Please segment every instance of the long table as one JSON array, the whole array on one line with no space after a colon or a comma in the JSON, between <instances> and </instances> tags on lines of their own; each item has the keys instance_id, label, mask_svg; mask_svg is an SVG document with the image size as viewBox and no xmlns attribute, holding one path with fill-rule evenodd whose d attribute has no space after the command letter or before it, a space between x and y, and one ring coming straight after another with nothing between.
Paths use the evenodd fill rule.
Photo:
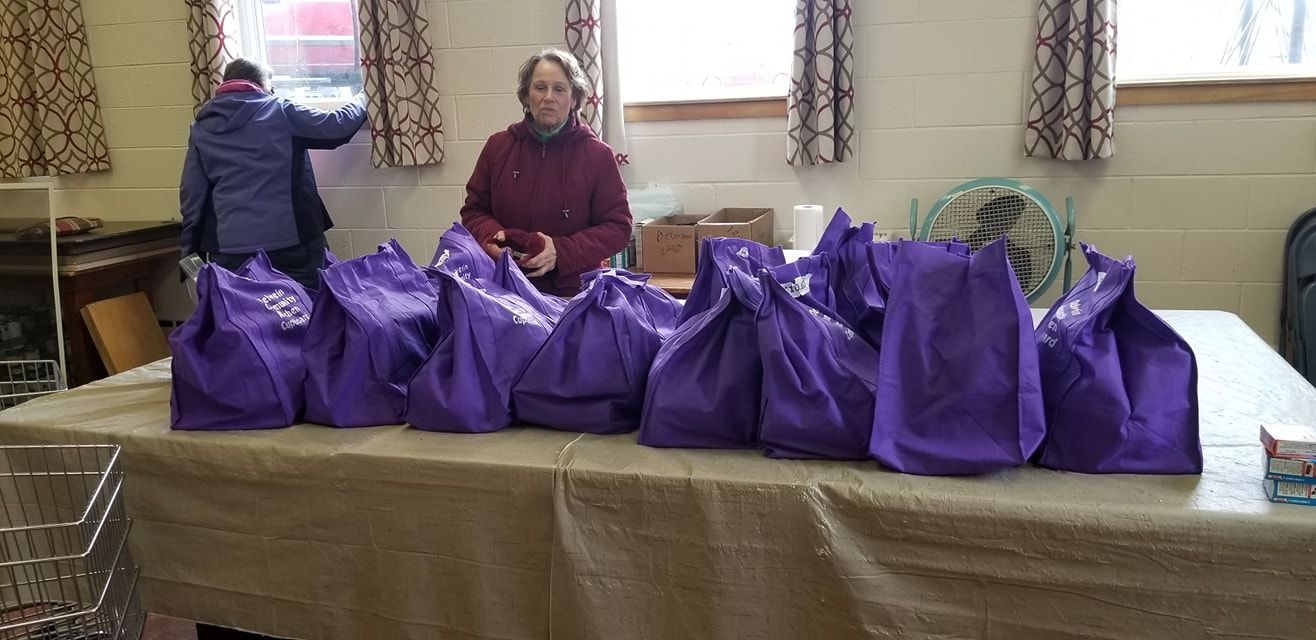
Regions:
<instances>
[{"instance_id":1,"label":"long table","mask_svg":"<svg viewBox=\"0 0 1316 640\"><path fill-rule=\"evenodd\" d=\"M777 461L754 452L657 450L636 446L633 435L600 437L521 427L486 435L434 434L397 426L341 430L306 424L268 432L170 432L168 363L160 362L0 413L0 443L119 443L124 451L134 552L143 566L142 599L149 610L209 623L295 638L619 639L696 638L1307 638L1316 626L1316 508L1269 504L1262 493L1258 425L1267 421L1316 422L1316 391L1233 315L1217 312L1165 312L1198 353L1205 470L1201 477L1090 476L1026 467L979 478L916 477L889 472L872 463Z\"/></svg>"}]
</instances>

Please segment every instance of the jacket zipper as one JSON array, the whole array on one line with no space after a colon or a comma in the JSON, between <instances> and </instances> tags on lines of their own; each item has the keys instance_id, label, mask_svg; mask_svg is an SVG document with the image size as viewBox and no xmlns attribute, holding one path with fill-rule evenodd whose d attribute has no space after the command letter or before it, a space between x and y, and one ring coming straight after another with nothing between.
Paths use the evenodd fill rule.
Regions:
<instances>
[{"instance_id":1,"label":"jacket zipper","mask_svg":"<svg viewBox=\"0 0 1316 640\"><path fill-rule=\"evenodd\" d=\"M541 160L546 158L547 142L541 142ZM564 218L569 218L570 210L564 207L562 211ZM541 168L542 170L542 163Z\"/></svg>"}]
</instances>

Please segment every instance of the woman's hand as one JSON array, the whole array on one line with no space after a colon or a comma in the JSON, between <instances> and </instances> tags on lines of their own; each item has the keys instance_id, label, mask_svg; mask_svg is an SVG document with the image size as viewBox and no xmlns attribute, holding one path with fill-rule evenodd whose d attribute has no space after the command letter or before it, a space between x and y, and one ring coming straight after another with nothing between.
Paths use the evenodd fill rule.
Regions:
<instances>
[{"instance_id":1,"label":"woman's hand","mask_svg":"<svg viewBox=\"0 0 1316 640\"><path fill-rule=\"evenodd\" d=\"M498 244L486 243L483 248L489 256L496 262L499 260L503 251L503 247ZM494 235L492 239L499 243L505 243L505 232L501 230Z\"/></svg>"},{"instance_id":2,"label":"woman's hand","mask_svg":"<svg viewBox=\"0 0 1316 640\"><path fill-rule=\"evenodd\" d=\"M554 244L552 238L541 233L537 233L544 241L544 250L534 256L525 259L517 264L528 271L527 277L536 277L544 275L556 267L556 253Z\"/></svg>"}]
</instances>

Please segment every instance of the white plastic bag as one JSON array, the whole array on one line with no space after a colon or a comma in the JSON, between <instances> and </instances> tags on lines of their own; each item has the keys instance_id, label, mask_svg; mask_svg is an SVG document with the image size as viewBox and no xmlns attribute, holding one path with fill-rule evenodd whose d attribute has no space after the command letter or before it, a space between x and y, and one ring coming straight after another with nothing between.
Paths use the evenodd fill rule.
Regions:
<instances>
[{"instance_id":1,"label":"white plastic bag","mask_svg":"<svg viewBox=\"0 0 1316 640\"><path fill-rule=\"evenodd\" d=\"M679 214L683 212L683 208L669 187L659 185L655 183L650 183L642 188L627 190L627 197L634 224L638 225L645 221L666 216Z\"/></svg>"}]
</instances>

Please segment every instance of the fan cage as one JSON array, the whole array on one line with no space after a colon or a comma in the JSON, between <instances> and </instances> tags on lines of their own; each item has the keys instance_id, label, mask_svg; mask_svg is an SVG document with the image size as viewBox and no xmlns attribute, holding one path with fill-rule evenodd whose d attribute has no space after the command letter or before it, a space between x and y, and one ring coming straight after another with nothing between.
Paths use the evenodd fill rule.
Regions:
<instances>
[{"instance_id":1,"label":"fan cage","mask_svg":"<svg viewBox=\"0 0 1316 640\"><path fill-rule=\"evenodd\" d=\"M974 252L1004 235L1007 243L1006 250L1011 266L1023 292L1029 298L1045 290L1053 281L1063 253L1063 238L1054 209L1040 193L1026 187L994 184L963 187L949 193L937 203L927 217L921 236L928 241L946 241L954 239L967 243Z\"/></svg>"}]
</instances>

